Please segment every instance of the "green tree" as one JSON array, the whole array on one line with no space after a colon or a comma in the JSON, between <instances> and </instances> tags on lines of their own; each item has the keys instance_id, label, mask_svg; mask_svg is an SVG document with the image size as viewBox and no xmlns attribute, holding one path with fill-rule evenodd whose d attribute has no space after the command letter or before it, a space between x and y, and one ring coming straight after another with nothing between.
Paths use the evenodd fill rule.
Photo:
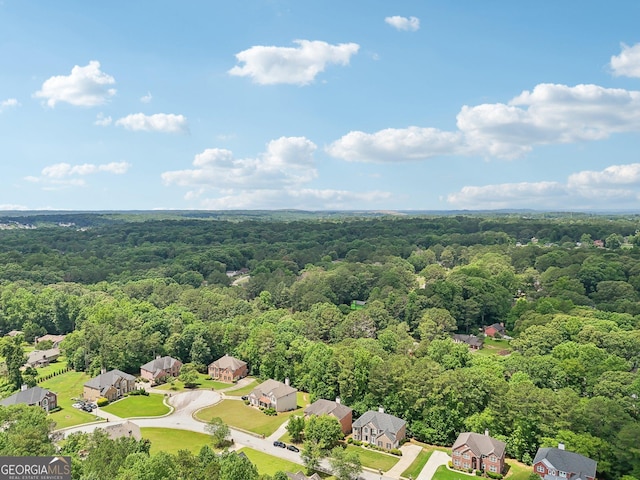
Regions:
<instances>
[{"instance_id":1,"label":"green tree","mask_svg":"<svg viewBox=\"0 0 640 480\"><path fill-rule=\"evenodd\" d=\"M215 448L221 448L230 444L229 438L230 432L229 428L223 421L220 417L214 417L205 425L205 430L210 434L212 439L212 443Z\"/></svg>"},{"instance_id":2,"label":"green tree","mask_svg":"<svg viewBox=\"0 0 640 480\"><path fill-rule=\"evenodd\" d=\"M194 388L198 384L199 378L197 369L195 365L190 363L186 363L188 364L183 365L180 371L179 380L183 382L186 388Z\"/></svg>"},{"instance_id":3,"label":"green tree","mask_svg":"<svg viewBox=\"0 0 640 480\"><path fill-rule=\"evenodd\" d=\"M307 474L310 475L319 467L321 460L323 456L323 452L319 446L315 443L309 440L305 440L302 450L300 454L304 465L306 469Z\"/></svg>"},{"instance_id":4,"label":"green tree","mask_svg":"<svg viewBox=\"0 0 640 480\"><path fill-rule=\"evenodd\" d=\"M329 460L334 476L339 480L355 480L362 471L362 467L359 455L356 451L343 449L342 447L335 447L331 452Z\"/></svg>"},{"instance_id":5,"label":"green tree","mask_svg":"<svg viewBox=\"0 0 640 480\"><path fill-rule=\"evenodd\" d=\"M236 480L240 479L247 480L257 480L259 476L257 469L249 459L244 456L240 455L235 452L225 452L220 458L220 473L219 480Z\"/></svg>"},{"instance_id":6,"label":"green tree","mask_svg":"<svg viewBox=\"0 0 640 480\"><path fill-rule=\"evenodd\" d=\"M40 407L21 404L7 407L0 407L0 424L4 426L0 431L0 455L9 456L41 456L52 455L55 451L50 435L55 424Z\"/></svg>"},{"instance_id":7,"label":"green tree","mask_svg":"<svg viewBox=\"0 0 640 480\"><path fill-rule=\"evenodd\" d=\"M26 358L21 342L21 337L17 337L11 338L7 337L0 339L0 354L4 356L7 369L7 377L9 382L13 387L15 389L19 389L23 383L22 374L20 369L24 365Z\"/></svg>"},{"instance_id":8,"label":"green tree","mask_svg":"<svg viewBox=\"0 0 640 480\"><path fill-rule=\"evenodd\" d=\"M327 415L319 415L321 416L312 415L306 422L304 430L305 440L312 442L324 453L334 448L344 436L339 422L335 417Z\"/></svg>"},{"instance_id":9,"label":"green tree","mask_svg":"<svg viewBox=\"0 0 640 480\"><path fill-rule=\"evenodd\" d=\"M298 416L294 415L289 418L286 428L287 432L291 438L292 442L297 443L301 442L303 436L303 432L305 428L305 418L302 416Z\"/></svg>"}]
</instances>

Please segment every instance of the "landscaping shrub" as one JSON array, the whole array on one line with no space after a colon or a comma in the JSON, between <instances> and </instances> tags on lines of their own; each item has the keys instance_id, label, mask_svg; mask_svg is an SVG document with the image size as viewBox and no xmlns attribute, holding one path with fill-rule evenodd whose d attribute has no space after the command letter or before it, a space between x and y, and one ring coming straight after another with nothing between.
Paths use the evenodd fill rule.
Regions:
<instances>
[{"instance_id":1,"label":"landscaping shrub","mask_svg":"<svg viewBox=\"0 0 640 480\"><path fill-rule=\"evenodd\" d=\"M263 412L265 415L272 416L276 416L277 414L276 410L273 408L266 408L268 409L264 409Z\"/></svg>"},{"instance_id":2,"label":"landscaping shrub","mask_svg":"<svg viewBox=\"0 0 640 480\"><path fill-rule=\"evenodd\" d=\"M480 470L476 470L475 473L476 476L482 476L482 471Z\"/></svg>"},{"instance_id":3,"label":"landscaping shrub","mask_svg":"<svg viewBox=\"0 0 640 480\"><path fill-rule=\"evenodd\" d=\"M503 475L498 473L488 472L486 472L487 476L492 479L499 480L503 479Z\"/></svg>"},{"instance_id":4,"label":"landscaping shrub","mask_svg":"<svg viewBox=\"0 0 640 480\"><path fill-rule=\"evenodd\" d=\"M389 454L390 453L397 456L402 456L402 451L400 449L394 448L390 450L389 449Z\"/></svg>"},{"instance_id":5,"label":"landscaping shrub","mask_svg":"<svg viewBox=\"0 0 640 480\"><path fill-rule=\"evenodd\" d=\"M98 399L96 403L98 407L102 407L107 405L109 404L109 400L106 398L102 397L98 398Z\"/></svg>"}]
</instances>

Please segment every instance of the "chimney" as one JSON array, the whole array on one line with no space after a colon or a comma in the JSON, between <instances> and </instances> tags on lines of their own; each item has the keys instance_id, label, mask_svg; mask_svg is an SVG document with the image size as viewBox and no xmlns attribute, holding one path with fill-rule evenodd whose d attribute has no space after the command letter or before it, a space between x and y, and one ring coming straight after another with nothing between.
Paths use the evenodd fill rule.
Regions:
<instances>
[{"instance_id":1,"label":"chimney","mask_svg":"<svg viewBox=\"0 0 640 480\"><path fill-rule=\"evenodd\" d=\"M21 391L26 391L28 389L28 385L26 384L21 384Z\"/></svg>"},{"instance_id":2,"label":"chimney","mask_svg":"<svg viewBox=\"0 0 640 480\"><path fill-rule=\"evenodd\" d=\"M384 407L379 407L378 410L379 413L384 413Z\"/></svg>"},{"instance_id":3,"label":"chimney","mask_svg":"<svg viewBox=\"0 0 640 480\"><path fill-rule=\"evenodd\" d=\"M106 372L106 368L102 367L101 370L101 374L105 374Z\"/></svg>"},{"instance_id":4,"label":"chimney","mask_svg":"<svg viewBox=\"0 0 640 480\"><path fill-rule=\"evenodd\" d=\"M287 376L285 379L285 384L286 386L290 386L290 380Z\"/></svg>"},{"instance_id":5,"label":"chimney","mask_svg":"<svg viewBox=\"0 0 640 480\"><path fill-rule=\"evenodd\" d=\"M558 449L561 450L565 450L565 446L564 443L558 443Z\"/></svg>"},{"instance_id":6,"label":"chimney","mask_svg":"<svg viewBox=\"0 0 640 480\"><path fill-rule=\"evenodd\" d=\"M487 429L485 429L484 435L488 437L489 435L489 430Z\"/></svg>"},{"instance_id":7,"label":"chimney","mask_svg":"<svg viewBox=\"0 0 640 480\"><path fill-rule=\"evenodd\" d=\"M335 401L337 404L341 404L341 400L339 396L337 396L335 400Z\"/></svg>"}]
</instances>

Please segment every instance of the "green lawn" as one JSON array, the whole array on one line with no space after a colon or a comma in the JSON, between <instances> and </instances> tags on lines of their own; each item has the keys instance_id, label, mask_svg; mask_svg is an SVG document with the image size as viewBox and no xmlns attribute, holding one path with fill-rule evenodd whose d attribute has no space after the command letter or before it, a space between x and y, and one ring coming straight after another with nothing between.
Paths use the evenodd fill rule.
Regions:
<instances>
[{"instance_id":1,"label":"green lawn","mask_svg":"<svg viewBox=\"0 0 640 480\"><path fill-rule=\"evenodd\" d=\"M483 345L483 348L473 353L483 355L502 355L511 353L512 350L508 341L503 339L494 339L490 337L485 337Z\"/></svg>"},{"instance_id":2,"label":"green lawn","mask_svg":"<svg viewBox=\"0 0 640 480\"><path fill-rule=\"evenodd\" d=\"M374 469L375 470L381 470L384 472L390 469L399 461L400 457L383 453L381 452L370 449L352 445L348 445L347 449L358 453L362 466Z\"/></svg>"},{"instance_id":3,"label":"green lawn","mask_svg":"<svg viewBox=\"0 0 640 480\"><path fill-rule=\"evenodd\" d=\"M252 379L254 380L247 385L241 388L231 390L227 392L229 395L240 396L248 395L254 389L258 386L258 382L256 379Z\"/></svg>"},{"instance_id":4,"label":"green lawn","mask_svg":"<svg viewBox=\"0 0 640 480\"><path fill-rule=\"evenodd\" d=\"M436 471L431 480L470 480L473 478L480 478L473 475L464 473L456 471L449 470L446 465L441 465Z\"/></svg>"},{"instance_id":5,"label":"green lawn","mask_svg":"<svg viewBox=\"0 0 640 480\"><path fill-rule=\"evenodd\" d=\"M433 451L422 450L416 458L408 468L403 472L401 476L406 478L410 477L414 479L418 477L419 473L420 473L430 457Z\"/></svg>"},{"instance_id":6,"label":"green lawn","mask_svg":"<svg viewBox=\"0 0 640 480\"><path fill-rule=\"evenodd\" d=\"M164 390L170 392L174 391L179 392L187 390L202 389L207 389L218 388L217 385L230 385L228 384L223 384L220 382L215 382L206 374L198 373L198 381L194 389L189 389L185 388L184 383L177 379L175 379L173 385L167 383L154 387L160 390Z\"/></svg>"},{"instance_id":7,"label":"green lawn","mask_svg":"<svg viewBox=\"0 0 640 480\"><path fill-rule=\"evenodd\" d=\"M68 364L67 360L64 356L60 356L55 362L51 363L47 366L43 367L39 367L36 369L38 374L38 378L41 378L47 375L66 369Z\"/></svg>"},{"instance_id":8,"label":"green lawn","mask_svg":"<svg viewBox=\"0 0 640 480\"><path fill-rule=\"evenodd\" d=\"M115 402L102 408L106 412L116 415L122 418L149 417L161 416L170 412L170 408L163 403L164 395L151 393L149 396L139 395L129 396Z\"/></svg>"},{"instance_id":9,"label":"green lawn","mask_svg":"<svg viewBox=\"0 0 640 480\"><path fill-rule=\"evenodd\" d=\"M150 428L141 428L142 437L151 440L151 448L150 452L153 454L162 451L174 454L181 450L189 450L194 453L197 454L202 447L206 445L211 446L211 437L207 434L183 430L164 428L148 427Z\"/></svg>"},{"instance_id":10,"label":"green lawn","mask_svg":"<svg viewBox=\"0 0 640 480\"><path fill-rule=\"evenodd\" d=\"M56 422L56 428L63 428L90 422L96 420L96 416L70 406L74 403L74 398L80 398L83 391L83 384L91 378L83 372L70 371L39 383L40 387L48 389L57 394L57 400L61 410L53 413L49 416Z\"/></svg>"},{"instance_id":11,"label":"green lawn","mask_svg":"<svg viewBox=\"0 0 640 480\"><path fill-rule=\"evenodd\" d=\"M512 480L527 480L530 475L533 471L531 466L528 466L522 463L511 459L505 462L507 466L507 472L505 478Z\"/></svg>"},{"instance_id":12,"label":"green lawn","mask_svg":"<svg viewBox=\"0 0 640 480\"><path fill-rule=\"evenodd\" d=\"M299 471L304 471L304 466L273 456L267 454L247 447L238 450L238 452L243 452L248 458L257 468L259 473L262 474L274 475L278 471L295 473Z\"/></svg>"},{"instance_id":13,"label":"green lawn","mask_svg":"<svg viewBox=\"0 0 640 480\"><path fill-rule=\"evenodd\" d=\"M300 407L296 410L284 413L280 413L276 416L270 416L266 415L256 408L246 405L242 402L237 400L225 400L215 405L196 412L196 418L201 421L208 422L211 418L220 417L227 425L267 436L271 434L292 415L303 415L303 407Z\"/></svg>"}]
</instances>

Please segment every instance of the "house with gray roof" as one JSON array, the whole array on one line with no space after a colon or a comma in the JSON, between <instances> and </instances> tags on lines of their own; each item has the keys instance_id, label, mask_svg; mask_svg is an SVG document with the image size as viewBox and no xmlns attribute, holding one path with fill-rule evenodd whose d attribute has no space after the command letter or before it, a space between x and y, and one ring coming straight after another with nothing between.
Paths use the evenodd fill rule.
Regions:
<instances>
[{"instance_id":1,"label":"house with gray roof","mask_svg":"<svg viewBox=\"0 0 640 480\"><path fill-rule=\"evenodd\" d=\"M178 377L182 366L183 365L181 361L169 356L157 356L155 359L145 364L140 367L140 376L143 378L148 380L153 383L163 382L168 377Z\"/></svg>"},{"instance_id":2,"label":"house with gray roof","mask_svg":"<svg viewBox=\"0 0 640 480\"><path fill-rule=\"evenodd\" d=\"M319 416L324 415L330 415L336 418L340 424L342 431L345 435L350 433L352 429L352 409L342 404L341 403L338 397L336 401L332 401L324 399L319 399L310 405L306 407L304 411L305 417L309 417L313 415Z\"/></svg>"},{"instance_id":3,"label":"house with gray roof","mask_svg":"<svg viewBox=\"0 0 640 480\"><path fill-rule=\"evenodd\" d=\"M589 458L577 453L565 450L564 444L560 443L558 448L539 448L533 462L533 471L537 474L544 480L595 480L596 472L597 462Z\"/></svg>"},{"instance_id":4,"label":"house with gray roof","mask_svg":"<svg viewBox=\"0 0 640 480\"><path fill-rule=\"evenodd\" d=\"M386 414L382 408L377 411L368 411L357 419L352 425L353 431L353 439L371 444L389 450L399 447L401 442L406 438L406 421L389 414Z\"/></svg>"},{"instance_id":5,"label":"house with gray roof","mask_svg":"<svg viewBox=\"0 0 640 480\"><path fill-rule=\"evenodd\" d=\"M272 408L279 412L283 412L293 410L297 408L297 390L289 385L289 381L287 378L284 383L271 379L269 379L257 387L249 394L248 398L251 405L264 408Z\"/></svg>"},{"instance_id":6,"label":"house with gray roof","mask_svg":"<svg viewBox=\"0 0 640 480\"><path fill-rule=\"evenodd\" d=\"M316 473L315 473L308 477L301 471L300 471L296 473L291 473L287 472L286 474L289 479L292 480L321 480L321 477Z\"/></svg>"},{"instance_id":7,"label":"house with gray roof","mask_svg":"<svg viewBox=\"0 0 640 480\"><path fill-rule=\"evenodd\" d=\"M57 396L55 393L37 386L29 388L25 385L23 385L21 391L18 392L0 401L0 405L7 406L19 404L25 404L31 406L37 405L48 412L53 409L57 408Z\"/></svg>"},{"instance_id":8,"label":"house with gray roof","mask_svg":"<svg viewBox=\"0 0 640 480\"><path fill-rule=\"evenodd\" d=\"M452 447L452 463L455 468L468 469L472 469L499 474L503 471L505 463L505 453L506 443L489 436L489 432L485 431L485 435L472 432L464 432L459 435Z\"/></svg>"},{"instance_id":9,"label":"house with gray roof","mask_svg":"<svg viewBox=\"0 0 640 480\"><path fill-rule=\"evenodd\" d=\"M59 347L49 349L45 350L35 350L29 353L25 365L31 367L41 367L46 366L53 362L57 360L61 353Z\"/></svg>"},{"instance_id":10,"label":"house with gray roof","mask_svg":"<svg viewBox=\"0 0 640 480\"><path fill-rule=\"evenodd\" d=\"M478 337L474 335L458 334L454 334L453 339L454 343L463 343L467 345L471 350L478 350L482 348L483 344L483 339Z\"/></svg>"},{"instance_id":11,"label":"house with gray roof","mask_svg":"<svg viewBox=\"0 0 640 480\"><path fill-rule=\"evenodd\" d=\"M224 355L224 356L215 361L208 366L208 374L215 380L232 383L248 375L248 367L246 362L228 355Z\"/></svg>"},{"instance_id":12,"label":"house with gray roof","mask_svg":"<svg viewBox=\"0 0 640 480\"><path fill-rule=\"evenodd\" d=\"M116 369L110 371L97 376L86 382L83 389L83 396L86 401L96 401L101 397L107 398L110 402L121 397L126 393L135 389L135 377Z\"/></svg>"},{"instance_id":13,"label":"house with gray roof","mask_svg":"<svg viewBox=\"0 0 640 480\"><path fill-rule=\"evenodd\" d=\"M135 438L137 441L142 439L141 431L139 425L128 420L121 423L116 423L110 424L100 427L108 434L109 438L114 440L118 438L124 437L128 437Z\"/></svg>"}]
</instances>

